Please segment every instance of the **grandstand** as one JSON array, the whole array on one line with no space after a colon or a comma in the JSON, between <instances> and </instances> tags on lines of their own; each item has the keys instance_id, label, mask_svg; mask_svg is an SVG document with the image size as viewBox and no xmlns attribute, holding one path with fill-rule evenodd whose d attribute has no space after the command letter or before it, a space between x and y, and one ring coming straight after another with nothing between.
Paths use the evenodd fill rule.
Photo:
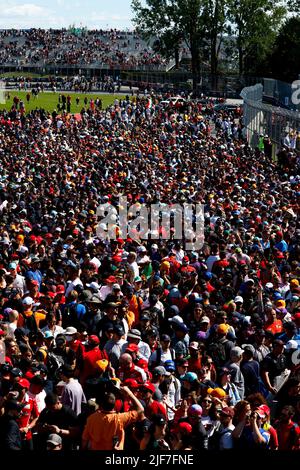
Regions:
<instances>
[{"instance_id":1,"label":"grandstand","mask_svg":"<svg viewBox=\"0 0 300 470\"><path fill-rule=\"evenodd\" d=\"M151 70L167 70L170 62L152 50L154 39L146 42L133 31L103 30L84 30L65 29L57 30L31 29L29 30L0 30L0 64L1 68L28 67L39 69L44 69L50 67L63 68L81 67L86 68L111 69L116 68L122 70L130 69Z\"/></svg>"}]
</instances>

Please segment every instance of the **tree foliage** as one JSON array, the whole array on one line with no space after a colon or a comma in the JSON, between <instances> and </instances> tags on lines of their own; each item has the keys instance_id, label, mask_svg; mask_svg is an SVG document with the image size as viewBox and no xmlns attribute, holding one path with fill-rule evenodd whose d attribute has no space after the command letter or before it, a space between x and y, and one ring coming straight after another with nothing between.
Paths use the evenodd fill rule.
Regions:
<instances>
[{"instance_id":1,"label":"tree foliage","mask_svg":"<svg viewBox=\"0 0 300 470\"><path fill-rule=\"evenodd\" d=\"M299 0L288 0L284 3L280 0L132 0L132 7L134 14L133 21L139 32L149 38L154 36L158 38L157 46L166 57L176 52L184 41L190 51L194 84L198 81L201 65L205 59L209 58L211 75L217 76L219 71L219 54L223 39L233 35L232 48L232 57L238 55L238 67L240 75L247 73L259 73L259 69L264 63L269 51L275 42L276 37L287 11L287 1L294 9Z\"/></svg>"},{"instance_id":2,"label":"tree foliage","mask_svg":"<svg viewBox=\"0 0 300 470\"><path fill-rule=\"evenodd\" d=\"M270 71L273 77L289 82L298 79L298 75L300 74L300 17L290 17L283 25L277 37L269 58Z\"/></svg>"}]
</instances>

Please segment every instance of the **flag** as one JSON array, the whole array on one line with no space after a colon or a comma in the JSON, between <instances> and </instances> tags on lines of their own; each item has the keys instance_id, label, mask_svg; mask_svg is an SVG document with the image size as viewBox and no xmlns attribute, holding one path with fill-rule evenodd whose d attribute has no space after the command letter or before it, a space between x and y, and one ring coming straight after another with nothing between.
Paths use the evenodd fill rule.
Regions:
<instances>
[{"instance_id":1,"label":"flag","mask_svg":"<svg viewBox=\"0 0 300 470\"><path fill-rule=\"evenodd\" d=\"M152 107L152 98L150 97L149 96L148 101L146 105L147 110L148 109Z\"/></svg>"}]
</instances>

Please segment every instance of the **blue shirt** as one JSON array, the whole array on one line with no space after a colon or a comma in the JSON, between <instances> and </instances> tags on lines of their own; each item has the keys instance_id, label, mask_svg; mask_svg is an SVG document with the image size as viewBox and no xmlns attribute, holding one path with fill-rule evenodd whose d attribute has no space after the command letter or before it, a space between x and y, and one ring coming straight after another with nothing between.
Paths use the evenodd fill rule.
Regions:
<instances>
[{"instance_id":1,"label":"blue shirt","mask_svg":"<svg viewBox=\"0 0 300 470\"><path fill-rule=\"evenodd\" d=\"M283 240L281 240L281 241L275 244L275 249L276 247L279 251L284 252L288 251L288 244Z\"/></svg>"},{"instance_id":2,"label":"blue shirt","mask_svg":"<svg viewBox=\"0 0 300 470\"><path fill-rule=\"evenodd\" d=\"M25 273L25 278L31 281L33 280L38 281L39 285L39 290L42 282L42 275L40 271L38 270L34 271L30 270Z\"/></svg>"}]
</instances>

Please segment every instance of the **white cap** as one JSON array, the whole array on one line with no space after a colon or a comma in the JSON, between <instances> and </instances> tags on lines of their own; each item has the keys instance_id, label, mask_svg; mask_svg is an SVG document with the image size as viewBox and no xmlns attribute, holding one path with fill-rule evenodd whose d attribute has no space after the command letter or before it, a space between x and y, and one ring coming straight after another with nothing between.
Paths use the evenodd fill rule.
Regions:
<instances>
[{"instance_id":1,"label":"white cap","mask_svg":"<svg viewBox=\"0 0 300 470\"><path fill-rule=\"evenodd\" d=\"M23 299L23 304L26 305L30 305L34 304L34 300L30 297L29 296Z\"/></svg>"},{"instance_id":2,"label":"white cap","mask_svg":"<svg viewBox=\"0 0 300 470\"><path fill-rule=\"evenodd\" d=\"M94 290L99 290L101 286L96 282L92 282L88 284L85 285L88 287Z\"/></svg>"},{"instance_id":3,"label":"white cap","mask_svg":"<svg viewBox=\"0 0 300 470\"><path fill-rule=\"evenodd\" d=\"M154 249L158 250L158 245L157 244L153 244L152 243L151 248Z\"/></svg>"},{"instance_id":4,"label":"white cap","mask_svg":"<svg viewBox=\"0 0 300 470\"><path fill-rule=\"evenodd\" d=\"M173 316L175 317L169 318L169 321L173 323L180 324L184 323L183 318L178 315Z\"/></svg>"},{"instance_id":5,"label":"white cap","mask_svg":"<svg viewBox=\"0 0 300 470\"><path fill-rule=\"evenodd\" d=\"M293 340L289 340L286 344L285 346L285 350L288 351L292 350L296 350L298 349L298 345L297 341Z\"/></svg>"},{"instance_id":6,"label":"white cap","mask_svg":"<svg viewBox=\"0 0 300 470\"><path fill-rule=\"evenodd\" d=\"M113 284L112 289L115 290L121 290L121 288L119 284L118 283L114 283L116 284Z\"/></svg>"},{"instance_id":7,"label":"white cap","mask_svg":"<svg viewBox=\"0 0 300 470\"><path fill-rule=\"evenodd\" d=\"M137 252L140 252L138 253L143 252L147 252L147 250L145 246L142 245L137 248Z\"/></svg>"},{"instance_id":8,"label":"white cap","mask_svg":"<svg viewBox=\"0 0 300 470\"><path fill-rule=\"evenodd\" d=\"M68 336L69 335L73 335L77 333L77 329L71 326L69 328L68 326L65 330L64 334Z\"/></svg>"},{"instance_id":9,"label":"white cap","mask_svg":"<svg viewBox=\"0 0 300 470\"><path fill-rule=\"evenodd\" d=\"M145 263L150 262L150 260L149 256L146 255L138 261L138 264L142 264Z\"/></svg>"},{"instance_id":10,"label":"white cap","mask_svg":"<svg viewBox=\"0 0 300 470\"><path fill-rule=\"evenodd\" d=\"M243 303L244 301L243 297L239 296L236 296L234 300L235 303L239 303L237 302Z\"/></svg>"},{"instance_id":11,"label":"white cap","mask_svg":"<svg viewBox=\"0 0 300 470\"><path fill-rule=\"evenodd\" d=\"M210 320L208 316L204 316L200 319L200 323L205 323L209 324L210 322Z\"/></svg>"}]
</instances>

